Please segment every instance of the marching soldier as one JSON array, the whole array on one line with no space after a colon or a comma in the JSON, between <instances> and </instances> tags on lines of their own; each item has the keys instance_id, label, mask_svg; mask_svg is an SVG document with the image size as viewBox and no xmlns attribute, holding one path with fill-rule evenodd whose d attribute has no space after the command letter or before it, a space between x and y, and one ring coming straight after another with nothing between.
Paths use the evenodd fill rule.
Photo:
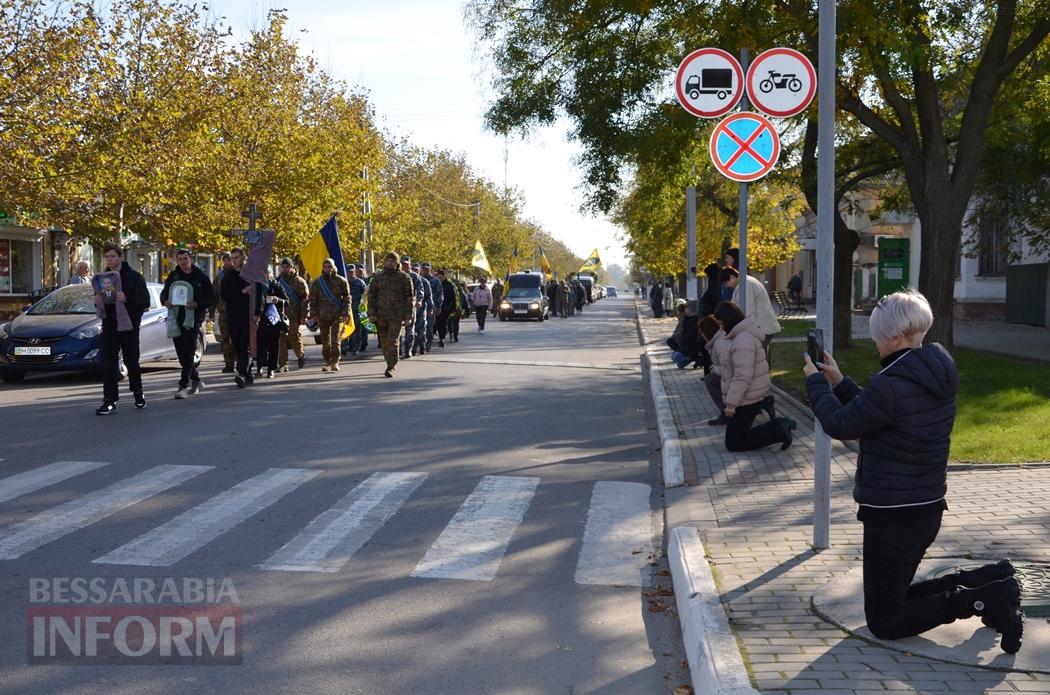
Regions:
<instances>
[{"instance_id":1,"label":"marching soldier","mask_svg":"<svg viewBox=\"0 0 1050 695\"><path fill-rule=\"evenodd\" d=\"M309 305L311 316L318 321L323 347L323 356L325 363L321 372L339 371L340 349L340 336L343 323L349 320L350 304L350 295L347 280L336 272L334 262L331 258L325 258L322 267L322 275L314 281L310 288Z\"/></svg>"},{"instance_id":2,"label":"marching soldier","mask_svg":"<svg viewBox=\"0 0 1050 695\"><path fill-rule=\"evenodd\" d=\"M408 275L413 286L414 300L414 307L410 321L405 327L405 337L401 347L401 357L406 359L414 354L416 325L420 310L424 307L425 289L421 277L411 269L411 258L407 255L403 255L400 260L401 266L401 271Z\"/></svg>"},{"instance_id":3,"label":"marching soldier","mask_svg":"<svg viewBox=\"0 0 1050 695\"><path fill-rule=\"evenodd\" d=\"M417 298L411 277L405 272L398 270L398 255L389 252L385 257L383 270L374 274L369 284L367 297L368 317L376 326L387 366L384 376L391 378L398 362L400 332L402 327L410 328Z\"/></svg>"},{"instance_id":4,"label":"marching soldier","mask_svg":"<svg viewBox=\"0 0 1050 695\"><path fill-rule=\"evenodd\" d=\"M288 332L282 332L279 339L278 356L279 365L278 372L288 372L288 348L292 349L297 356L299 369L303 368L305 363L305 353L299 326L309 317L309 289L305 280L299 275L291 258L284 258L281 262L281 272L278 281L288 299L286 303L286 312L288 319Z\"/></svg>"},{"instance_id":5,"label":"marching soldier","mask_svg":"<svg viewBox=\"0 0 1050 695\"><path fill-rule=\"evenodd\" d=\"M414 339L410 355L425 355L428 351L426 336L432 322L432 315L434 308L432 286L422 273L418 263L413 263L410 270L419 278L423 292L423 302L421 307L417 308L413 326L414 330Z\"/></svg>"},{"instance_id":6,"label":"marching soldier","mask_svg":"<svg viewBox=\"0 0 1050 695\"><path fill-rule=\"evenodd\" d=\"M444 289L441 281L437 276L433 274L430 262L424 262L421 267L421 273L424 280L430 284L432 301L432 308L428 314L428 324L425 344L427 353L432 351L434 333L437 327L438 316L441 312L444 304Z\"/></svg>"}]
</instances>

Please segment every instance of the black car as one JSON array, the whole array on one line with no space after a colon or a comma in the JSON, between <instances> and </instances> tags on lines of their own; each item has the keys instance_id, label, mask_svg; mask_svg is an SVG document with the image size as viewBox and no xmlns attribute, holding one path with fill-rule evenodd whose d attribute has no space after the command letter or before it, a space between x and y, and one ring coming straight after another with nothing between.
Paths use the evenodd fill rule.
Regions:
<instances>
[{"instance_id":1,"label":"black car","mask_svg":"<svg viewBox=\"0 0 1050 695\"><path fill-rule=\"evenodd\" d=\"M521 272L510 276L502 298L497 310L500 321L517 318L536 319L541 322L549 317L549 301L546 295L544 277L541 273Z\"/></svg>"},{"instance_id":2,"label":"black car","mask_svg":"<svg viewBox=\"0 0 1050 695\"><path fill-rule=\"evenodd\" d=\"M28 372L83 371L101 372L101 319L97 318L91 284L81 284L60 288L44 297L10 322L0 323L0 380L8 383L21 381ZM140 331L141 362L177 358L173 344L166 331L167 310L160 302L161 283L147 283L151 304L143 316ZM200 334L195 358L199 364L204 351L204 337Z\"/></svg>"}]
</instances>

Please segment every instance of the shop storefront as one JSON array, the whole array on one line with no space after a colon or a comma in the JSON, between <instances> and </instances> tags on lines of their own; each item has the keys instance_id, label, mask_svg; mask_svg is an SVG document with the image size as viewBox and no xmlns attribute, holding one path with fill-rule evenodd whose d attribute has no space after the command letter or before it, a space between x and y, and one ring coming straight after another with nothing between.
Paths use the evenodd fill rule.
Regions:
<instances>
[{"instance_id":1,"label":"shop storefront","mask_svg":"<svg viewBox=\"0 0 1050 695\"><path fill-rule=\"evenodd\" d=\"M0 316L7 316L16 314L28 303L32 294L42 289L43 275L43 241L44 231L9 225L0 225Z\"/></svg>"}]
</instances>

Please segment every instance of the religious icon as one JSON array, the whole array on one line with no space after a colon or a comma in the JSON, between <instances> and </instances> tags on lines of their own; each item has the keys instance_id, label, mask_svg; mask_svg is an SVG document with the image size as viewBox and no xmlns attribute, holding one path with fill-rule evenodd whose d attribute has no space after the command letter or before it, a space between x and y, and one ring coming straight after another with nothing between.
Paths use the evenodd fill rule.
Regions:
<instances>
[{"instance_id":1,"label":"religious icon","mask_svg":"<svg viewBox=\"0 0 1050 695\"><path fill-rule=\"evenodd\" d=\"M176 284L171 288L170 303L174 306L186 306L189 302L189 296L188 287L183 284Z\"/></svg>"}]
</instances>

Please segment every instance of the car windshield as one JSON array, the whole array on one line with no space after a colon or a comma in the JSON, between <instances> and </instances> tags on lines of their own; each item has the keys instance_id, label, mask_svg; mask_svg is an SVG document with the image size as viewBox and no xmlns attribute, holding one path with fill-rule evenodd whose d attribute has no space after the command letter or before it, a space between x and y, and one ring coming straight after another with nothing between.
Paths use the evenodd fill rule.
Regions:
<instances>
[{"instance_id":1,"label":"car windshield","mask_svg":"<svg viewBox=\"0 0 1050 695\"><path fill-rule=\"evenodd\" d=\"M94 294L90 285L76 285L61 288L48 295L34 306L28 313L32 315L88 314L95 314Z\"/></svg>"},{"instance_id":2,"label":"car windshield","mask_svg":"<svg viewBox=\"0 0 1050 695\"><path fill-rule=\"evenodd\" d=\"M507 298L533 298L541 296L538 288L516 288L512 287L506 295Z\"/></svg>"}]
</instances>

